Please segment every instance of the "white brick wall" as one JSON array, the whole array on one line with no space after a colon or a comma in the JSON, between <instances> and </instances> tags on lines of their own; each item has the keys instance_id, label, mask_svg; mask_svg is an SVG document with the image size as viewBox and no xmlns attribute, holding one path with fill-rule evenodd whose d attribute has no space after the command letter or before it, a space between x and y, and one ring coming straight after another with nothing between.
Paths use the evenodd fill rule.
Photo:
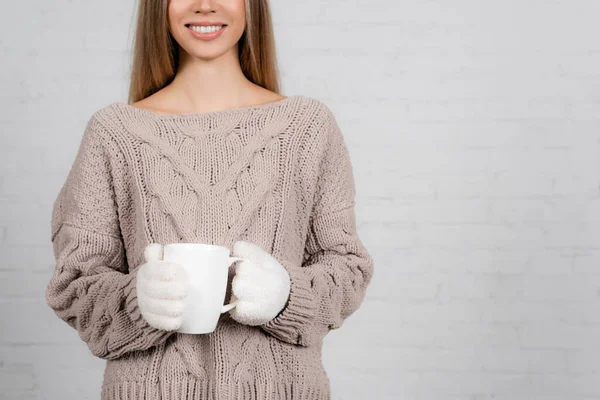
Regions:
<instances>
[{"instance_id":1,"label":"white brick wall","mask_svg":"<svg viewBox=\"0 0 600 400\"><path fill-rule=\"evenodd\" d=\"M325 341L324 364L330 375L334 400L390 399L417 400L600 400L600 5L598 0L459 0L287 1L272 1L285 94L304 94L321 99L333 109L346 136L356 170L358 229L377 262L374 279L363 307ZM58 1L7 2L0 14L0 46L2 50L1 135L2 175L0 241L4 261L0 267L0 311L0 399L98 399L104 362L92 356L75 331L57 319L44 302L44 290L53 268L49 226L51 205L73 159L85 123L93 111L116 100L125 101L133 4L115 1L82 2Z\"/></svg>"}]
</instances>

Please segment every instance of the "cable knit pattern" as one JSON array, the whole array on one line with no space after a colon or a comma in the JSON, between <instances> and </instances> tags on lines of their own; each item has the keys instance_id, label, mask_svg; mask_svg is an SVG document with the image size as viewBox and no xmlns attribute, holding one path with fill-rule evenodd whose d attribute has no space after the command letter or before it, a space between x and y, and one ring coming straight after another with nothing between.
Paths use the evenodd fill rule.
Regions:
<instances>
[{"instance_id":1,"label":"cable knit pattern","mask_svg":"<svg viewBox=\"0 0 600 400\"><path fill-rule=\"evenodd\" d=\"M330 400L329 380L321 361L322 340L331 329L337 329L360 305L373 275L373 260L356 233L354 206L355 189L352 168L344 138L329 108L317 99L297 95L262 105L202 113L164 115L123 103L113 103L95 112L86 125L74 163L54 203L50 232L57 266L46 290L46 301L59 317L75 329L94 355L106 360L101 400L143 399ZM150 243L196 242L222 245L231 249L237 239L251 242L268 252L287 269L290 277L290 297L278 316L263 325L249 326L237 322L227 313L221 314L215 332L195 336L151 327L144 319L138 306L135 273L144 262L144 248ZM231 297L231 282L235 272L235 264L230 267L226 299Z\"/></svg>"}]
</instances>

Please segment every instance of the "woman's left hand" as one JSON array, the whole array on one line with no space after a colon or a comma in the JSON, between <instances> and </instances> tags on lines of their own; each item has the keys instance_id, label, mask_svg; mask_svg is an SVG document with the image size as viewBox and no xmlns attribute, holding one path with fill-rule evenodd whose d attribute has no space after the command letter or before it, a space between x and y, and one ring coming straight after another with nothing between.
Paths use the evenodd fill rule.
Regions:
<instances>
[{"instance_id":1,"label":"woman's left hand","mask_svg":"<svg viewBox=\"0 0 600 400\"><path fill-rule=\"evenodd\" d=\"M231 301L239 300L236 306L229 311L232 318L241 324L250 325L262 325L274 318L282 311L288 300L290 292L290 278L286 269L270 254L255 244L244 241L236 241L233 247L233 255L246 259L237 263L235 275L232 281L232 290Z\"/></svg>"}]
</instances>

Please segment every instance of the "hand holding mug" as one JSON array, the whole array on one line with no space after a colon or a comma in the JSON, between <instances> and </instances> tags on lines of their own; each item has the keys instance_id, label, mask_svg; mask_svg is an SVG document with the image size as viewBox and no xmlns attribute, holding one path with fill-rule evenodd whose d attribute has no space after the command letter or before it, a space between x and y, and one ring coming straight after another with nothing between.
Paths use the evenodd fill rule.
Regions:
<instances>
[{"instance_id":1,"label":"hand holding mug","mask_svg":"<svg viewBox=\"0 0 600 400\"><path fill-rule=\"evenodd\" d=\"M290 278L287 271L272 255L253 243L242 241L234 242L233 254L244 259L236 265L236 272L232 282L232 292L231 301L237 301L236 307L229 311L232 318L238 322L247 325L261 325L276 317L285 306L290 295Z\"/></svg>"},{"instance_id":2,"label":"hand holding mug","mask_svg":"<svg viewBox=\"0 0 600 400\"><path fill-rule=\"evenodd\" d=\"M146 261L139 269L136 274L136 286L138 306L143 317L152 327L164 330L178 330L183 322L184 301L187 294L187 279L185 271L181 264L162 260L161 256L162 250L162 245L158 243L149 243L144 250L144 254Z\"/></svg>"}]
</instances>

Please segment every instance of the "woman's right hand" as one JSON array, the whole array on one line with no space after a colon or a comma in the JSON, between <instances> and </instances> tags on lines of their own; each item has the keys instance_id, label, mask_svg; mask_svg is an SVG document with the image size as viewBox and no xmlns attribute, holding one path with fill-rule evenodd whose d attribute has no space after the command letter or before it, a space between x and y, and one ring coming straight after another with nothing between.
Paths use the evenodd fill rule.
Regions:
<instances>
[{"instance_id":1,"label":"woman's right hand","mask_svg":"<svg viewBox=\"0 0 600 400\"><path fill-rule=\"evenodd\" d=\"M181 264L162 260L163 249L161 243L149 243L144 250L145 263L137 271L137 281L136 286L138 306L143 317L152 327L163 330L176 330L181 327L183 320L184 300L187 293L187 282L186 271Z\"/></svg>"}]
</instances>

